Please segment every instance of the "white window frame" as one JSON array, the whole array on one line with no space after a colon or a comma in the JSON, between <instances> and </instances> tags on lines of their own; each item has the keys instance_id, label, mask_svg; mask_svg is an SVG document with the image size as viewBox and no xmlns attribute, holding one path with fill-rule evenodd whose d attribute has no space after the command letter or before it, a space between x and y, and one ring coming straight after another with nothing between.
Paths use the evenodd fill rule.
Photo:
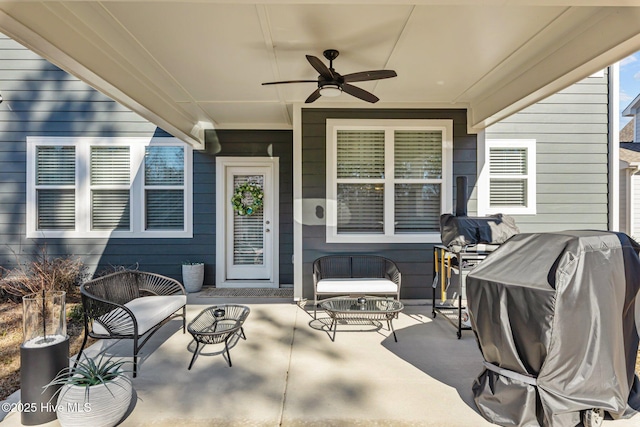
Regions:
<instances>
[{"instance_id":1,"label":"white window frame","mask_svg":"<svg viewBox=\"0 0 640 427\"><path fill-rule=\"evenodd\" d=\"M394 193L396 180L394 174L393 147L390 143L393 139L393 131L398 130L437 130L442 132L442 179L433 181L440 181L441 187L441 213L447 213L452 211L453 153L453 120L409 120L329 119L326 122L326 243L440 243L441 239L439 232L414 233L401 233L395 234L394 219ZM384 234L346 233L337 233L337 130L385 130L385 161Z\"/></svg>"},{"instance_id":2,"label":"white window frame","mask_svg":"<svg viewBox=\"0 0 640 427\"><path fill-rule=\"evenodd\" d=\"M478 156L478 168L479 172L478 181L478 213L480 216L501 213L511 215L536 215L536 139L487 139L483 141L482 135L479 139ZM510 207L506 206L494 207L490 207L490 181L491 177L490 170L490 148L527 148L527 174L521 176L526 179L527 205L523 207L519 206Z\"/></svg>"},{"instance_id":3,"label":"white window frame","mask_svg":"<svg viewBox=\"0 0 640 427\"><path fill-rule=\"evenodd\" d=\"M27 171L26 238L193 238L193 178L192 165L193 151L192 147L173 137L164 138L116 137L111 138L89 137L27 137ZM37 230L36 151L37 146L75 146L76 154L76 219L75 230ZM130 230L91 230L91 211L90 158L92 146L130 146L130 180ZM178 146L184 148L184 228L180 230L145 230L145 197L144 164L145 148L149 146ZM154 190L165 188L160 186L153 186Z\"/></svg>"}]
</instances>

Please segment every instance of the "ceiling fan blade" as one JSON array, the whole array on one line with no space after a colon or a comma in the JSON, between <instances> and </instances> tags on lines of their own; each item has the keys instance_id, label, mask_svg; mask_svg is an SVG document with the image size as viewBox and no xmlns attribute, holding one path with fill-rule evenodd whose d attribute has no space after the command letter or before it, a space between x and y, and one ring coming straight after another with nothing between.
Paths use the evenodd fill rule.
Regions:
<instances>
[{"instance_id":1,"label":"ceiling fan blade","mask_svg":"<svg viewBox=\"0 0 640 427\"><path fill-rule=\"evenodd\" d=\"M395 77L398 76L394 70L372 70L370 71L366 71L349 74L343 76L345 82L355 82L364 81L377 80Z\"/></svg>"},{"instance_id":2,"label":"ceiling fan blade","mask_svg":"<svg viewBox=\"0 0 640 427\"><path fill-rule=\"evenodd\" d=\"M262 85L270 85L281 84L300 83L318 83L318 81L316 80L290 80L288 81L282 81L270 82L262 83Z\"/></svg>"},{"instance_id":3,"label":"ceiling fan blade","mask_svg":"<svg viewBox=\"0 0 640 427\"><path fill-rule=\"evenodd\" d=\"M334 78L333 74L327 66L318 58L314 56L310 55L306 55L306 57L309 62L318 73L326 80L333 80Z\"/></svg>"},{"instance_id":4,"label":"ceiling fan blade","mask_svg":"<svg viewBox=\"0 0 640 427\"><path fill-rule=\"evenodd\" d=\"M317 88L305 101L305 103L311 103L320 98L320 88Z\"/></svg>"},{"instance_id":5,"label":"ceiling fan blade","mask_svg":"<svg viewBox=\"0 0 640 427\"><path fill-rule=\"evenodd\" d=\"M376 103L380 99L373 94L358 87L346 83L342 85L342 90L347 93L353 96L368 102L372 103Z\"/></svg>"}]
</instances>

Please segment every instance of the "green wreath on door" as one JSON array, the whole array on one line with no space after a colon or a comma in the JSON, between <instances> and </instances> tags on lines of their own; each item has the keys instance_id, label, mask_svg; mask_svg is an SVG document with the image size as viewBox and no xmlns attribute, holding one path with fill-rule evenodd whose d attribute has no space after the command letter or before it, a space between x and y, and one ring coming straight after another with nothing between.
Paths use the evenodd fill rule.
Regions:
<instances>
[{"instance_id":1,"label":"green wreath on door","mask_svg":"<svg viewBox=\"0 0 640 427\"><path fill-rule=\"evenodd\" d=\"M257 183L247 182L237 186L231 199L233 210L238 213L239 216L251 215L257 211L262 206L264 194L263 190Z\"/></svg>"}]
</instances>

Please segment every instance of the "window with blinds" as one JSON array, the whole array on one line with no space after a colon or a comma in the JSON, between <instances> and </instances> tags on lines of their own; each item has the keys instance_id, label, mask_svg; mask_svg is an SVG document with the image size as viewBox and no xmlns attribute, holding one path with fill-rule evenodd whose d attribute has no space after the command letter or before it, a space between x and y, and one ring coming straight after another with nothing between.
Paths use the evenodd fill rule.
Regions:
<instances>
[{"instance_id":1,"label":"window with blinds","mask_svg":"<svg viewBox=\"0 0 640 427\"><path fill-rule=\"evenodd\" d=\"M505 148L507 147L491 147L489 152L490 162L489 166L490 176L490 207L525 207L527 203L527 148L523 147Z\"/></svg>"},{"instance_id":2,"label":"window with blinds","mask_svg":"<svg viewBox=\"0 0 640 427\"><path fill-rule=\"evenodd\" d=\"M27 137L27 237L173 237L180 238L192 236L191 193L192 181L190 165L192 156L191 148L172 138L150 144L147 138L83 138Z\"/></svg>"},{"instance_id":3,"label":"window with blinds","mask_svg":"<svg viewBox=\"0 0 640 427\"><path fill-rule=\"evenodd\" d=\"M441 201L440 190L443 167L442 156L442 146L443 142L442 131L436 130L431 131L423 130L395 130L394 135L394 166L395 186L394 199L395 233L412 233L439 232L439 219L441 212Z\"/></svg>"},{"instance_id":4,"label":"window with blinds","mask_svg":"<svg viewBox=\"0 0 640 427\"><path fill-rule=\"evenodd\" d=\"M536 139L487 139L484 143L484 164L481 168L478 184L478 215L484 215L500 213L514 215L536 215Z\"/></svg>"},{"instance_id":5,"label":"window with blinds","mask_svg":"<svg viewBox=\"0 0 640 427\"><path fill-rule=\"evenodd\" d=\"M333 236L340 241L340 236L362 236L366 238L396 238L400 236L419 236L431 233L439 233L439 218L443 210L443 189L446 173L450 167L445 161L445 137L449 124L441 126L385 126L383 120L369 126L334 125L328 121L328 135L335 136L329 141L327 165L327 196L330 200L335 198L335 207L329 204L327 228L329 241L333 241Z\"/></svg>"},{"instance_id":6,"label":"window with blinds","mask_svg":"<svg viewBox=\"0 0 640 427\"><path fill-rule=\"evenodd\" d=\"M131 173L130 147L124 146L113 147L105 146L92 146L90 150L91 215L91 230L129 230L131 221L130 216L130 195Z\"/></svg>"},{"instance_id":7,"label":"window with blinds","mask_svg":"<svg viewBox=\"0 0 640 427\"><path fill-rule=\"evenodd\" d=\"M36 199L36 229L41 230L75 230L75 225L76 206L75 202L76 164L75 146L40 146L36 148L35 171Z\"/></svg>"},{"instance_id":8,"label":"window with blinds","mask_svg":"<svg viewBox=\"0 0 640 427\"><path fill-rule=\"evenodd\" d=\"M161 229L166 230L176 229L180 230L184 228L184 147L166 146L148 146L145 151L145 222L147 230Z\"/></svg>"}]
</instances>

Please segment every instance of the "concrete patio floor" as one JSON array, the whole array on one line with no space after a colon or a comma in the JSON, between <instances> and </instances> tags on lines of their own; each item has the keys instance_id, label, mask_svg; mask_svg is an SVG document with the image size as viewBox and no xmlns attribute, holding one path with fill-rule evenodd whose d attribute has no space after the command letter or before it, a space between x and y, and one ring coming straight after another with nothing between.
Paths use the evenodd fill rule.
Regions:
<instances>
[{"instance_id":1,"label":"concrete patio floor","mask_svg":"<svg viewBox=\"0 0 640 427\"><path fill-rule=\"evenodd\" d=\"M220 346L206 346L190 371L186 370L195 348L191 335L182 333L180 320L175 320L161 329L142 350L138 376L133 382L137 397L121 426L404 426L479 427L492 425L479 415L472 400L471 387L473 380L481 371L482 360L473 333L466 330L458 341L453 327L443 318L431 319L431 306L408 301L404 312L393 322L398 336L397 344L384 324L381 329L365 324L340 326L334 343L327 334L328 318L320 311L318 320L297 305L283 300L202 298L192 294L189 298L187 317L189 322L206 306L231 302L247 305L252 309L244 328L248 340L237 340L231 349L233 367L229 367ZM106 345L106 354L124 358L131 354L131 341L114 343L99 342L88 350L94 354ZM640 426L640 414L629 420L605 421L604 426L619 427ZM19 413L10 413L1 424L5 427L21 425ZM42 426L58 426L56 421Z\"/></svg>"}]
</instances>

